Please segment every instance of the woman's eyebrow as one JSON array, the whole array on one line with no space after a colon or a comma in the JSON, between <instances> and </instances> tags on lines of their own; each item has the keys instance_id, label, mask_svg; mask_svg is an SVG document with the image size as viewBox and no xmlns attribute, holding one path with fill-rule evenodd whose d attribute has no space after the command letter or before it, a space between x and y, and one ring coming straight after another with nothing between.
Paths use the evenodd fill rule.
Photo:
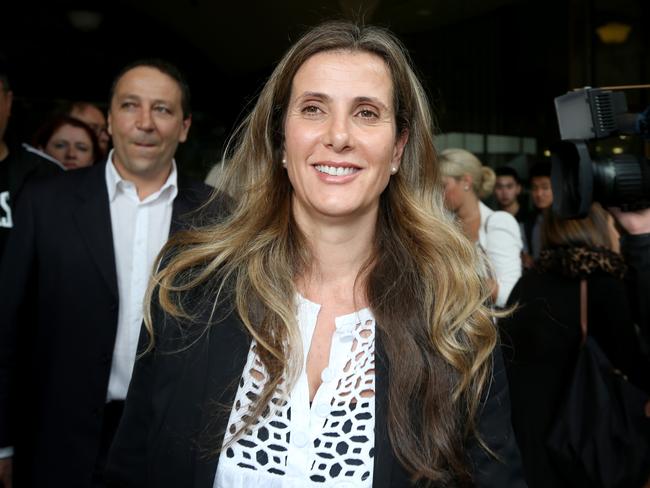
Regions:
<instances>
[{"instance_id":1,"label":"woman's eyebrow","mask_svg":"<svg viewBox=\"0 0 650 488\"><path fill-rule=\"evenodd\" d=\"M384 110L389 110L385 103L380 100L379 98L367 96L359 96L352 99L356 103L370 103L375 104L379 106ZM301 100L307 98L316 98L328 102L332 100L332 97L324 93L318 92L313 92L309 91L303 93L297 97L297 100Z\"/></svg>"}]
</instances>

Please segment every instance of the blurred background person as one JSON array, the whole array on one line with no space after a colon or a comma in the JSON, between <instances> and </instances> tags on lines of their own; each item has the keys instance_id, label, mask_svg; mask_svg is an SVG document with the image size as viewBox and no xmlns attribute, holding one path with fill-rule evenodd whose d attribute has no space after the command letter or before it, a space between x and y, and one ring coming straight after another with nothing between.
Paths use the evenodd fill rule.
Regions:
<instances>
[{"instance_id":1,"label":"blurred background person","mask_svg":"<svg viewBox=\"0 0 650 488\"><path fill-rule=\"evenodd\" d=\"M553 203L553 195L551 183L551 164L547 161L541 161L534 164L530 171L530 192L533 204L533 211L524 222L523 226L524 230L524 246L523 263L525 268L531 268L533 264L534 260L538 259L541 251L541 227L543 222L544 214L543 210L551 207Z\"/></svg>"},{"instance_id":2,"label":"blurred background person","mask_svg":"<svg viewBox=\"0 0 650 488\"><path fill-rule=\"evenodd\" d=\"M67 169L75 169L90 166L101 159L101 152L95 132L86 124L75 118L63 115L52 118L39 128L33 138L33 145L38 149L57 160Z\"/></svg>"},{"instance_id":3,"label":"blurred background person","mask_svg":"<svg viewBox=\"0 0 650 488\"><path fill-rule=\"evenodd\" d=\"M440 155L441 172L445 195L445 206L456 214L466 236L484 250L492 267L495 281L493 296L495 304L500 307L504 306L513 287L521 275L521 259L522 241L519 227L513 216L506 212L492 210L479 200L492 193L496 177L492 169L483 165L475 155L463 149L445 149Z\"/></svg>"},{"instance_id":4,"label":"blurred background person","mask_svg":"<svg viewBox=\"0 0 650 488\"><path fill-rule=\"evenodd\" d=\"M100 155L97 160L105 158L108 154L110 139L108 131L107 120L102 110L94 104L82 101L78 101L71 103L67 109L66 114L83 122L89 126L96 133L100 151Z\"/></svg>"},{"instance_id":5,"label":"blurred background person","mask_svg":"<svg viewBox=\"0 0 650 488\"><path fill-rule=\"evenodd\" d=\"M547 449L546 444L569 385L582 337L580 321L580 283L583 278L588 282L588 334L597 342L613 365L620 370L637 386L646 391L650 391L649 363L641 351L626 288L622 279L626 271L626 266L621 256L613 250L618 239L609 214L594 202L587 217L583 219L567 220L558 218L549 207L545 210L541 233L543 249L532 270L521 278L513 290L508 305L520 305L511 316L499 321L510 387L512 408L512 422L522 454L530 488L591 486L579 467L559 466Z\"/></svg>"},{"instance_id":6,"label":"blurred background person","mask_svg":"<svg viewBox=\"0 0 650 488\"><path fill-rule=\"evenodd\" d=\"M517 172L514 168L507 166L503 166L495 169L496 181L494 188L494 193L498 206L499 210L505 211L513 215L518 222L523 222L527 217L529 212L526 206L521 204L519 199L522 191L521 181Z\"/></svg>"},{"instance_id":7,"label":"blurred background person","mask_svg":"<svg viewBox=\"0 0 650 488\"><path fill-rule=\"evenodd\" d=\"M635 321L640 328L646 348L646 355L650 355L650 208L634 211L623 212L620 208L609 208L608 210L614 215L620 227L625 231L620 240L620 250L628 267L628 272L626 279L629 297L632 305Z\"/></svg>"},{"instance_id":8,"label":"blurred background person","mask_svg":"<svg viewBox=\"0 0 650 488\"><path fill-rule=\"evenodd\" d=\"M0 57L0 258L4 251L5 245L10 233L14 227L14 219L15 203L25 184L30 178L41 178L48 177L61 171L61 167L45 158L25 145L8 143L5 137L11 115L13 99L13 92L10 85L9 71L5 60Z\"/></svg>"}]
</instances>

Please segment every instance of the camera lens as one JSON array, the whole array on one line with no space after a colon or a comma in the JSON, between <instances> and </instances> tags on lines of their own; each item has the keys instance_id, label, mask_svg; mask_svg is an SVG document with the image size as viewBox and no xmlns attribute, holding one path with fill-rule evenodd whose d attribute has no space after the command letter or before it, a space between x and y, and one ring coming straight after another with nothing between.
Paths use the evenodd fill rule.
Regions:
<instances>
[{"instance_id":1,"label":"camera lens","mask_svg":"<svg viewBox=\"0 0 650 488\"><path fill-rule=\"evenodd\" d=\"M617 206L630 209L647 207L650 200L650 171L648 171L648 162L633 155L624 154L610 158L593 161L593 184L594 188L593 199L605 206Z\"/></svg>"}]
</instances>

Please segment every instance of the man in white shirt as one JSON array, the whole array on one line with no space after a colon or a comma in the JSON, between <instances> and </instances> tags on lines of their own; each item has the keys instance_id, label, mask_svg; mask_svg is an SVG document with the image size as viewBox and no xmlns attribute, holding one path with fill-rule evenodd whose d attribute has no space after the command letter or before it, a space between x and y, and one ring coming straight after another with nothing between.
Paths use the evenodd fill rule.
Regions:
<instances>
[{"instance_id":1,"label":"man in white shirt","mask_svg":"<svg viewBox=\"0 0 650 488\"><path fill-rule=\"evenodd\" d=\"M132 63L117 76L111 90L108 130L115 146L105 163L26 186L18 203L15 222L0 269L0 393L0 481L10 488L12 467L17 487L102 487L104 460L120 417L134 362L143 313L143 299L153 262L170 233L179 227L179 218L205 201L210 192L204 184L184 184L178 177L173 157L179 143L185 142L191 123L188 86L177 69L164 61L154 60Z\"/></svg>"}]
</instances>

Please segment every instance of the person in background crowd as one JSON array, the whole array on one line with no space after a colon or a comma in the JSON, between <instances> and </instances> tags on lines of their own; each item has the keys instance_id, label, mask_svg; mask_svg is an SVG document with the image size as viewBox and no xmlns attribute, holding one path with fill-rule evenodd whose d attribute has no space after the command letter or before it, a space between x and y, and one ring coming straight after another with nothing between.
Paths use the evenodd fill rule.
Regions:
<instances>
[{"instance_id":1,"label":"person in background crowd","mask_svg":"<svg viewBox=\"0 0 650 488\"><path fill-rule=\"evenodd\" d=\"M520 178L516 170L508 166L503 166L495 169L496 181L494 188L494 193L500 210L505 211L514 216L517 221L521 223L527 218L528 212L527 208L520 204L519 198L522 190Z\"/></svg>"},{"instance_id":2,"label":"person in background crowd","mask_svg":"<svg viewBox=\"0 0 650 488\"><path fill-rule=\"evenodd\" d=\"M512 315L499 321L511 393L513 425L522 454L528 483L531 488L590 486L579 468L567 469L556 464L545 445L566 393L582 336L580 321L580 282L584 277L588 284L588 333L597 342L613 365L639 387L650 393L650 364L641 351L635 329L634 310L629 303L630 292L647 294L647 290L627 290L623 279L627 266L621 256L611 249L619 246L613 240L611 216L594 202L586 219L560 219L550 208L545 209L541 233L543 249L532 270L521 278L513 290L508 304L517 307ZM650 232L650 223L645 226Z\"/></svg>"},{"instance_id":3,"label":"person in background crowd","mask_svg":"<svg viewBox=\"0 0 650 488\"><path fill-rule=\"evenodd\" d=\"M101 153L99 159L105 158L108 153L110 138L107 128L107 121L102 110L97 106L88 102L79 101L71 103L66 111L67 115L80 120L85 123L95 132Z\"/></svg>"},{"instance_id":4,"label":"person in background crowd","mask_svg":"<svg viewBox=\"0 0 650 488\"><path fill-rule=\"evenodd\" d=\"M541 161L534 164L530 171L530 191L533 203L534 210L524 222L524 244L523 263L524 267L528 269L532 267L534 261L539 257L541 250L541 227L543 223L544 214L543 210L551 207L553 203L553 195L551 183L551 164L547 161Z\"/></svg>"},{"instance_id":5,"label":"person in background crowd","mask_svg":"<svg viewBox=\"0 0 650 488\"><path fill-rule=\"evenodd\" d=\"M180 235L161 252L161 267L151 282L142 356L136 364L122 422L110 454L108 473L115 486L148 487L245 488L259 486L305 486L404 487L411 483L504 488L522 486L518 452L511 435L507 391L491 311L485 304L490 291L477 269L478 253L449 217L443 206L428 100L399 41L384 29L338 21L313 28L292 46L274 70L240 131L219 187L230 189L236 197L236 207L227 219Z\"/></svg>"},{"instance_id":6,"label":"person in background crowd","mask_svg":"<svg viewBox=\"0 0 650 488\"><path fill-rule=\"evenodd\" d=\"M614 216L624 231L620 239L620 251L623 256L628 267L628 272L626 278L628 293L632 306L635 323L639 325L644 338L646 349L646 354L650 354L650 208L634 211L623 212L620 208L609 208L610 213Z\"/></svg>"},{"instance_id":7,"label":"person in background crowd","mask_svg":"<svg viewBox=\"0 0 650 488\"><path fill-rule=\"evenodd\" d=\"M75 118L67 116L58 116L49 120L38 129L33 138L32 142L33 146L59 161L66 170L77 169L89 166L97 162L102 155L95 132L86 124Z\"/></svg>"},{"instance_id":8,"label":"person in background crowd","mask_svg":"<svg viewBox=\"0 0 650 488\"><path fill-rule=\"evenodd\" d=\"M105 163L62 174L46 181L30 182L23 191L16 212L16 227L10 236L0 268L0 445L0 480L9 488L12 466L18 488L57 486L84 488L104 486L104 464L110 444L118 424L131 375L143 313L143 297L154 259L169 235L181 226L180 218L204 202L211 190L205 185L184 181L178 175L174 155L178 145L186 140L191 122L189 87L177 69L164 61L152 60L130 64L115 78L110 95L109 129L115 146Z\"/></svg>"},{"instance_id":9,"label":"person in background crowd","mask_svg":"<svg viewBox=\"0 0 650 488\"><path fill-rule=\"evenodd\" d=\"M521 275L521 259L522 241L519 227L515 219L509 213L501 211L494 212L479 200L491 194L495 180L495 172L490 168L484 165L471 153L462 149L445 149L440 155L441 170L444 187L446 206L457 215L466 236L486 253L494 275L495 285L493 295L495 304L500 307L504 306L513 287Z\"/></svg>"},{"instance_id":10,"label":"person in background crowd","mask_svg":"<svg viewBox=\"0 0 650 488\"><path fill-rule=\"evenodd\" d=\"M21 192L26 181L32 178L48 177L61 171L61 168L52 162L40 156L36 151L24 146L10 146L5 138L11 112L13 97L13 92L10 85L8 69L5 61L0 58L0 257L1 259L9 235L14 226L14 219L15 203Z\"/></svg>"}]
</instances>

